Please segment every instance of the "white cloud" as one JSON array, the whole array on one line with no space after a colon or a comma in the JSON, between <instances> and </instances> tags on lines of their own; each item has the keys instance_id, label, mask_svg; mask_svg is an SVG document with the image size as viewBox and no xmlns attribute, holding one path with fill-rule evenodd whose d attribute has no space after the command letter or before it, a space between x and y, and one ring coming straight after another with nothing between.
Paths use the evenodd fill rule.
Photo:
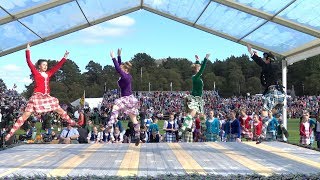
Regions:
<instances>
[{"instance_id":1,"label":"white cloud","mask_svg":"<svg viewBox=\"0 0 320 180\"><path fill-rule=\"evenodd\" d=\"M108 24L119 26L127 26L125 27L131 26L135 24L135 20L132 18L128 16L120 16L120 17L113 19L107 22L110 23Z\"/></svg>"},{"instance_id":2,"label":"white cloud","mask_svg":"<svg viewBox=\"0 0 320 180\"><path fill-rule=\"evenodd\" d=\"M22 83L28 84L32 83L32 80L29 78L25 77L21 79L18 81Z\"/></svg>"},{"instance_id":3,"label":"white cloud","mask_svg":"<svg viewBox=\"0 0 320 180\"><path fill-rule=\"evenodd\" d=\"M4 69L6 71L12 71L10 72L15 71L20 71L21 69L22 68L14 64L9 64L2 67L2 69Z\"/></svg>"},{"instance_id":4,"label":"white cloud","mask_svg":"<svg viewBox=\"0 0 320 180\"><path fill-rule=\"evenodd\" d=\"M96 25L85 29L81 31L75 35L71 38L69 37L66 43L76 44L80 43L85 44L102 44L106 42L109 37L117 37L125 35L129 33L130 29L127 27L117 27L107 26L106 24L102 24L100 25Z\"/></svg>"},{"instance_id":5,"label":"white cloud","mask_svg":"<svg viewBox=\"0 0 320 180\"><path fill-rule=\"evenodd\" d=\"M109 27L105 27L102 25L98 25L85 29L80 33L85 36L81 36L83 37L89 36L90 37L98 37L115 36L119 36L124 35L127 31L127 29L125 28L119 28Z\"/></svg>"}]
</instances>

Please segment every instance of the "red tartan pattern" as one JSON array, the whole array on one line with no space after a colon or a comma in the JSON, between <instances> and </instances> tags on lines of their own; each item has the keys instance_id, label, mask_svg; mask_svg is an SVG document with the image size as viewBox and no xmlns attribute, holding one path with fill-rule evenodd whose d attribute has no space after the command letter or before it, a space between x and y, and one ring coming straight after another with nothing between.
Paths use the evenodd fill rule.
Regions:
<instances>
[{"instance_id":1,"label":"red tartan pattern","mask_svg":"<svg viewBox=\"0 0 320 180\"><path fill-rule=\"evenodd\" d=\"M54 111L60 108L59 101L57 98L53 97L48 94L36 93L34 93L29 100L27 106L25 110L27 112L31 112L42 113Z\"/></svg>"}]
</instances>

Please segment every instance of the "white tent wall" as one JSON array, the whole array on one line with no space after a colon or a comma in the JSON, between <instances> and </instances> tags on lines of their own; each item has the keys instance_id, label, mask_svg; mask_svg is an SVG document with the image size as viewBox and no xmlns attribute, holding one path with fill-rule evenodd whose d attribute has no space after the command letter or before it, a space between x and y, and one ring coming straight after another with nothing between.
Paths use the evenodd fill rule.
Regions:
<instances>
[{"instance_id":1,"label":"white tent wall","mask_svg":"<svg viewBox=\"0 0 320 180\"><path fill-rule=\"evenodd\" d=\"M85 105L90 107L93 111L93 108L100 108L103 100L103 98L86 98L85 101ZM71 103L71 105L75 107L80 106L80 98Z\"/></svg>"}]
</instances>

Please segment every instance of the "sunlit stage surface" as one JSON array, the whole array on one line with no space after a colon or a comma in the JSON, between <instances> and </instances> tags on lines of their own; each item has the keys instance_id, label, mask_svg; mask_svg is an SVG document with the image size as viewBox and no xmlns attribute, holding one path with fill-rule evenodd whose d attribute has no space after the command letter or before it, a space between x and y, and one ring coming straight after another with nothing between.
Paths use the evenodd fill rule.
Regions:
<instances>
[{"instance_id":1,"label":"sunlit stage surface","mask_svg":"<svg viewBox=\"0 0 320 180\"><path fill-rule=\"evenodd\" d=\"M227 174L250 174L257 173L263 175L270 175L274 173L302 173L306 174L320 172L320 152L311 150L280 142L267 142L257 145L253 142L235 143L174 143L142 144L136 147L134 144L74 144L70 145L56 144L27 144L0 151L0 177L16 175L28 176L33 175L62 176L96 175L97 176L154 176L162 174L172 174L177 175L189 173L229 175Z\"/></svg>"}]
</instances>

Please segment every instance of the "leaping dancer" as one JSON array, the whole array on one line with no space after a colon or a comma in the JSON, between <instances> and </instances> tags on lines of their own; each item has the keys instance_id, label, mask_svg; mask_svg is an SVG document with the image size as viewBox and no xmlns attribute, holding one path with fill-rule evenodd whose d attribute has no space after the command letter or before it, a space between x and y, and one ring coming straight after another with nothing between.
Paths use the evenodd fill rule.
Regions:
<instances>
[{"instance_id":1,"label":"leaping dancer","mask_svg":"<svg viewBox=\"0 0 320 180\"><path fill-rule=\"evenodd\" d=\"M196 60L196 63L191 66L194 74L192 77L192 90L191 95L186 96L186 106L188 113L181 128L180 136L181 134L182 136L182 140L185 142L193 142L193 136L192 130L193 118L196 114L197 112L200 113L204 113L204 108L203 110L204 102L202 96L204 83L201 77L203 73L206 66L206 64L209 59L210 54L206 54L206 56L200 65L199 58L196 54L195 56Z\"/></svg>"},{"instance_id":2,"label":"leaping dancer","mask_svg":"<svg viewBox=\"0 0 320 180\"><path fill-rule=\"evenodd\" d=\"M275 59L274 55L270 52L267 52L263 53L263 60L262 58L258 56L256 51L252 51L251 45L247 45L248 52L251 54L251 58L262 68L260 79L262 85L265 89L263 93L263 109L269 111L270 111L277 106L283 106L283 104L285 96L283 88L283 86L279 84L278 79L279 81L277 74L278 73L276 68L272 63Z\"/></svg>"},{"instance_id":3,"label":"leaping dancer","mask_svg":"<svg viewBox=\"0 0 320 180\"><path fill-rule=\"evenodd\" d=\"M121 49L118 49L118 55L117 60L114 56L114 52L112 51L111 50L110 55L113 61L116 70L120 76L120 78L118 81L118 86L120 87L121 91L121 96L120 98L115 100L112 110L110 119L108 123L109 128L112 128L114 123L117 122L117 118L119 114L120 111L122 111L129 116L133 124L134 129L135 133L135 145L138 146L140 141L140 125L137 120L138 110L139 106L139 102L134 96L132 93L132 77L130 73L131 67L132 69L132 65L129 61L124 63L121 62Z\"/></svg>"},{"instance_id":4,"label":"leaping dancer","mask_svg":"<svg viewBox=\"0 0 320 180\"><path fill-rule=\"evenodd\" d=\"M70 52L66 51L63 58L51 69L47 71L48 67L48 63L47 60L40 60L36 63L38 70L36 68L32 63L30 59L30 44L28 44L26 50L26 60L29 67L33 76L34 82L35 82L34 87L34 92L32 96L31 96L25 109L25 111L21 117L19 117L10 131L6 136L5 139L7 141L12 137L16 130L18 130L30 116L33 112L40 113L44 113L54 111L60 115L62 119L73 125L76 124L59 105L59 101L57 98L50 96L50 88L49 83L50 79L62 66L66 61Z\"/></svg>"}]
</instances>

